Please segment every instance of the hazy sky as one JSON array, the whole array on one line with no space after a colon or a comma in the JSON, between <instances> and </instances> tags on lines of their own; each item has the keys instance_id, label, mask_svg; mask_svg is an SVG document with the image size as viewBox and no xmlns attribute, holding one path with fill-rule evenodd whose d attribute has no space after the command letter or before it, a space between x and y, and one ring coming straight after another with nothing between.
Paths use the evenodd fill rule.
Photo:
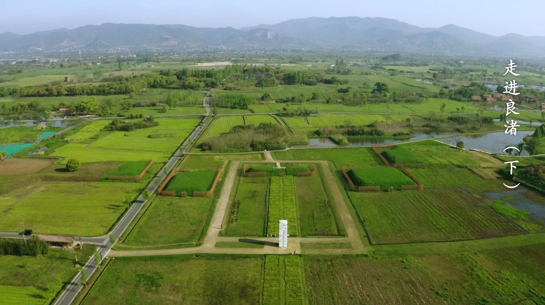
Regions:
<instances>
[{"instance_id":1,"label":"hazy sky","mask_svg":"<svg viewBox=\"0 0 545 305\"><path fill-rule=\"evenodd\" d=\"M435 0L377 0L373 1L359 0L354 1L340 0L327 1L319 0L310 1L282 0L263 1L257 0L173 0L169 1L159 0L152 1L132 0L95 0L91 1L73 0L30 0L8 1L4 0L0 5L0 33L8 31L18 34L25 34L37 31L65 28L71 29L88 24L98 25L107 22L120 23L171 24L183 24L201 27L232 27L237 28L262 24L274 24L290 19L313 17L342 17L347 16L391 18L421 27L438 27L448 24L454 24L481 32L497 36L512 33L545 36L545 1L541 0L496 1L484 0L459 0L455 1Z\"/></svg>"}]
</instances>

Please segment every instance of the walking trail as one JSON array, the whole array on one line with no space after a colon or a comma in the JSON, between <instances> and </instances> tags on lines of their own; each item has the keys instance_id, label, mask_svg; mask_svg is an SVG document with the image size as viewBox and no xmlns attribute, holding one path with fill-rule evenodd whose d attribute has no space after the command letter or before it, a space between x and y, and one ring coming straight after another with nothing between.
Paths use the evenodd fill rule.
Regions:
<instances>
[{"instance_id":1,"label":"walking trail","mask_svg":"<svg viewBox=\"0 0 545 305\"><path fill-rule=\"evenodd\" d=\"M255 238L223 237L218 236L221 228L222 228L232 189L235 180L238 167L240 163L264 163L264 161L233 161L228 173L208 231L202 246L194 248L189 248L154 250L111 251L108 256L113 257L144 256L169 255L200 253L248 254L289 254L294 252L301 253L301 242L309 243L351 243L352 249L325 249L305 250L305 253L314 254L365 254L367 252L361 240L354 222L335 179L328 165L327 161L298 161L298 163L320 163L323 167L326 179L329 185L336 205L347 232L347 237L331 238L288 238L288 248L278 248L278 238L273 237ZM215 248L216 242L238 242L241 240L256 243L263 243L265 248ZM265 152L266 162L294 162L292 161L275 161L270 152Z\"/></svg>"}]
</instances>

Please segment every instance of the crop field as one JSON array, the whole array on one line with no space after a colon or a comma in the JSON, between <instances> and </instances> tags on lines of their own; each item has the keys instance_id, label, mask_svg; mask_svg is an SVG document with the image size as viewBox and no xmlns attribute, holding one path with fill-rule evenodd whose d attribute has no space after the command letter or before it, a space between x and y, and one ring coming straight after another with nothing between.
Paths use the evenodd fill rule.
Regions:
<instances>
[{"instance_id":1,"label":"crop field","mask_svg":"<svg viewBox=\"0 0 545 305\"><path fill-rule=\"evenodd\" d=\"M401 190L401 186L406 185L416 185L415 182L398 169L389 167L368 167L364 168L360 168L352 169L347 173L356 186L380 186L382 191L387 191L392 185L395 190Z\"/></svg>"},{"instance_id":2,"label":"crop field","mask_svg":"<svg viewBox=\"0 0 545 305\"><path fill-rule=\"evenodd\" d=\"M117 258L111 262L84 300L82 304L220 304L258 304L260 299L261 277L263 261L262 257L236 257L206 256L198 259L193 255L177 256L166 256L127 258Z\"/></svg>"},{"instance_id":3,"label":"crop field","mask_svg":"<svg viewBox=\"0 0 545 305\"><path fill-rule=\"evenodd\" d=\"M320 235L338 235L337 225L333 214L331 205L335 203L330 200L327 195L319 175L307 177L294 177L297 200L297 206L301 235L302 237Z\"/></svg>"},{"instance_id":4,"label":"crop field","mask_svg":"<svg viewBox=\"0 0 545 305\"><path fill-rule=\"evenodd\" d=\"M276 119L269 115L249 115L245 117L248 125L253 124L257 126L258 125L261 123L265 123L278 124L278 122Z\"/></svg>"},{"instance_id":5,"label":"crop field","mask_svg":"<svg viewBox=\"0 0 545 305\"><path fill-rule=\"evenodd\" d=\"M41 75L39 76L28 77L17 79L17 80L0 83L0 87L29 86L44 85L56 81L64 82L64 77L67 76L71 78L74 76L72 75Z\"/></svg>"},{"instance_id":6,"label":"crop field","mask_svg":"<svg viewBox=\"0 0 545 305\"><path fill-rule=\"evenodd\" d=\"M144 184L138 183L64 183L60 184L43 184L22 199L14 198L13 204L5 206L3 212L0 216L0 231L17 232L21 231L21 222L25 222L25 227L32 229L36 233L64 234L78 236L99 236L107 233L111 227L128 206L124 201L126 196L136 197L142 188Z\"/></svg>"},{"instance_id":7,"label":"crop field","mask_svg":"<svg viewBox=\"0 0 545 305\"><path fill-rule=\"evenodd\" d=\"M98 135L103 128L107 125L111 123L111 121L109 120L98 120L92 122L81 129L80 131L73 135L67 138L71 143L77 143L94 137Z\"/></svg>"},{"instance_id":8,"label":"crop field","mask_svg":"<svg viewBox=\"0 0 545 305\"><path fill-rule=\"evenodd\" d=\"M339 170L342 166L370 166L385 165L376 154L369 148L357 148L353 149L293 149L286 151L271 152L275 160L328 160L334 162Z\"/></svg>"},{"instance_id":9,"label":"crop field","mask_svg":"<svg viewBox=\"0 0 545 305\"><path fill-rule=\"evenodd\" d=\"M356 257L303 257L305 296L309 304L409 304L477 304L485 301L492 304L539 304L544 297L544 275L540 267L545 261L545 244L537 244L532 246L514 247L474 252L465 252L442 255L427 255L411 257L374 258Z\"/></svg>"},{"instance_id":10,"label":"crop field","mask_svg":"<svg viewBox=\"0 0 545 305\"><path fill-rule=\"evenodd\" d=\"M231 128L235 126L244 124L242 116L229 116L225 117L220 117L216 118L203 136L201 142L209 138L215 137L220 135L223 133L228 133Z\"/></svg>"},{"instance_id":11,"label":"crop field","mask_svg":"<svg viewBox=\"0 0 545 305\"><path fill-rule=\"evenodd\" d=\"M40 159L20 158L16 158L14 157L3 160L0 164L0 175L26 174L33 173L42 169L52 164L56 160L52 159Z\"/></svg>"},{"instance_id":12,"label":"crop field","mask_svg":"<svg viewBox=\"0 0 545 305\"><path fill-rule=\"evenodd\" d=\"M175 175L169 182L166 186L164 190L167 191L175 191L177 194L182 192L186 192L190 195L192 195L194 191L206 191L210 190L213 184L218 172L215 170L196 170L198 171L184 172L180 172Z\"/></svg>"},{"instance_id":13,"label":"crop field","mask_svg":"<svg viewBox=\"0 0 545 305\"><path fill-rule=\"evenodd\" d=\"M349 193L358 214L368 231L370 240L374 244L404 243L415 242L440 241L474 239L519 234L525 233L520 228L463 192L457 189L438 189L419 191L409 191L385 193Z\"/></svg>"},{"instance_id":14,"label":"crop field","mask_svg":"<svg viewBox=\"0 0 545 305\"><path fill-rule=\"evenodd\" d=\"M199 241L202 232L206 231L206 223L208 216L211 211L213 201L213 197L169 197L157 196L156 198L123 244L131 246L155 246L180 243L193 243Z\"/></svg>"},{"instance_id":15,"label":"crop field","mask_svg":"<svg viewBox=\"0 0 545 305\"><path fill-rule=\"evenodd\" d=\"M303 294L303 289L301 275L301 260L299 256L275 256L267 255L265 262L265 273L263 285L263 304L302 304L304 299Z\"/></svg>"},{"instance_id":16,"label":"crop field","mask_svg":"<svg viewBox=\"0 0 545 305\"><path fill-rule=\"evenodd\" d=\"M69 158L74 158L79 160L83 163L105 162L114 161L132 161L146 159L152 159L155 161L166 161L170 157L171 153L161 152L152 152L131 150L111 149L104 149L100 148L86 147L86 144L68 144L56 150L51 156L58 157L62 157L66 158L59 163L61 164L65 164Z\"/></svg>"},{"instance_id":17,"label":"crop field","mask_svg":"<svg viewBox=\"0 0 545 305\"><path fill-rule=\"evenodd\" d=\"M45 129L34 129L34 127L10 127L8 128L0 128L0 144L19 143L29 142L33 142L39 139L45 133L53 133L51 135L61 130L63 128L49 127ZM2 148L0 145L0 151Z\"/></svg>"},{"instance_id":18,"label":"crop field","mask_svg":"<svg viewBox=\"0 0 545 305\"><path fill-rule=\"evenodd\" d=\"M109 173L109 176L136 176L140 174L148 165L150 161L131 161L133 162L128 162L119 167L113 171Z\"/></svg>"},{"instance_id":19,"label":"crop field","mask_svg":"<svg viewBox=\"0 0 545 305\"><path fill-rule=\"evenodd\" d=\"M499 189L503 190L505 188L502 183L502 180L485 180L480 177L469 169L450 166L445 167L414 168L406 169L414 174L424 185L427 188L460 187L471 193L478 193L486 191Z\"/></svg>"},{"instance_id":20,"label":"crop field","mask_svg":"<svg viewBox=\"0 0 545 305\"><path fill-rule=\"evenodd\" d=\"M288 220L288 234L291 236L298 236L297 211L295 200L295 193L293 176L286 176L284 177L271 177L269 189L268 217L267 232L268 235L278 235L279 231L279 220Z\"/></svg>"},{"instance_id":21,"label":"crop field","mask_svg":"<svg viewBox=\"0 0 545 305\"><path fill-rule=\"evenodd\" d=\"M254 160L263 160L264 158L262 153L251 153L247 154L215 154L217 155L209 154L190 154L186 157L180 167L188 167L194 169L210 167L222 167L230 160L236 161L237 160L251 161Z\"/></svg>"},{"instance_id":22,"label":"crop field","mask_svg":"<svg viewBox=\"0 0 545 305\"><path fill-rule=\"evenodd\" d=\"M267 196L267 192L269 185L269 178L263 177L240 177L239 183L236 192L236 196L231 204L228 223L225 232L226 236L263 236L267 212L266 206Z\"/></svg>"},{"instance_id":23,"label":"crop field","mask_svg":"<svg viewBox=\"0 0 545 305\"><path fill-rule=\"evenodd\" d=\"M130 132L120 131L113 132L109 135L98 140L90 145L93 148L119 149L149 151L155 151L171 153L178 147L179 147L186 138L190 134L200 121L200 119L192 118L193 119L160 118L155 120L161 125L155 127L135 130ZM151 138L148 136L158 135L158 134L169 135L164 137Z\"/></svg>"},{"instance_id":24,"label":"crop field","mask_svg":"<svg viewBox=\"0 0 545 305\"><path fill-rule=\"evenodd\" d=\"M485 155L467 151L463 151L444 145L445 146L431 145L416 145L417 143L414 145L404 145L402 146L410 150L425 160L425 163L432 165L451 165L467 167L498 167L498 161Z\"/></svg>"},{"instance_id":25,"label":"crop field","mask_svg":"<svg viewBox=\"0 0 545 305\"><path fill-rule=\"evenodd\" d=\"M0 291L0 304L4 305L21 304L49 304L58 291L61 287L53 287L58 281L67 282L75 275L77 271L74 261L74 256L71 252L58 250L50 249L48 254L41 257L25 256L0 255ZM91 245L87 245L81 250L74 250L79 260L85 262L93 253L95 247Z\"/></svg>"}]
</instances>

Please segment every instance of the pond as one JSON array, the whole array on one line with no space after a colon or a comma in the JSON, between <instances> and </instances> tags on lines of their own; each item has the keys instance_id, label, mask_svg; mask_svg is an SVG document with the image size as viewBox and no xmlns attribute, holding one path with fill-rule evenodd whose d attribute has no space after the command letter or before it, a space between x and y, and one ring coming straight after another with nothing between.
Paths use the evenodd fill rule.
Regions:
<instances>
[{"instance_id":1,"label":"pond","mask_svg":"<svg viewBox=\"0 0 545 305\"><path fill-rule=\"evenodd\" d=\"M8 157L11 157L12 154L19 151L29 147L35 144L36 143L29 143L25 144L16 144L4 145L0 145L0 151L6 151L8 155Z\"/></svg>"},{"instance_id":2,"label":"pond","mask_svg":"<svg viewBox=\"0 0 545 305\"><path fill-rule=\"evenodd\" d=\"M67 120L49 121L48 122L44 121L27 121L23 122L10 120L2 120L0 117L0 128L18 127L22 126L27 127L34 127L40 124L42 124L53 127L65 127L71 124L71 121Z\"/></svg>"},{"instance_id":3,"label":"pond","mask_svg":"<svg viewBox=\"0 0 545 305\"><path fill-rule=\"evenodd\" d=\"M428 132L413 132L414 137L407 139L398 139L366 138L348 138L349 145L344 145L341 147L357 147L355 146L368 147L377 144L393 144L402 143L419 140L428 139L436 137L449 136L459 134L455 132L440 132L430 131ZM337 147L337 145L328 138L309 138L309 145L296 145L290 146L296 148L318 148Z\"/></svg>"},{"instance_id":4,"label":"pond","mask_svg":"<svg viewBox=\"0 0 545 305\"><path fill-rule=\"evenodd\" d=\"M502 200L505 204L513 207L518 209L522 209L529 213L531 217L538 220L545 225L545 205L537 203L527 197L533 198L531 197L539 196L535 198L545 200L541 194L534 192L529 191L525 189L516 189L518 190L500 192L490 193L483 193L488 197L494 200Z\"/></svg>"},{"instance_id":5,"label":"pond","mask_svg":"<svg viewBox=\"0 0 545 305\"><path fill-rule=\"evenodd\" d=\"M520 131L513 135L508 135L503 132L492 133L477 135L468 135L439 139L438 141L448 144L453 145L457 139L464 142L464 147L467 149L474 149L494 153L508 155L507 153L503 153L503 150L508 146L515 146L524 140L523 138L534 133L534 131ZM523 150L522 155L528 155L527 151Z\"/></svg>"}]
</instances>

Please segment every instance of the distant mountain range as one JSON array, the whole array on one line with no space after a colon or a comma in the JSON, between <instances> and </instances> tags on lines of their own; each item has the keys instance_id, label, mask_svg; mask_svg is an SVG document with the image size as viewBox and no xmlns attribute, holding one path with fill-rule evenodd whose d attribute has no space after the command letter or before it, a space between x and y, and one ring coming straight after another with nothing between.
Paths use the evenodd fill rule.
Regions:
<instances>
[{"instance_id":1,"label":"distant mountain range","mask_svg":"<svg viewBox=\"0 0 545 305\"><path fill-rule=\"evenodd\" d=\"M264 49L270 48L285 49L291 48L302 49L340 49L451 55L476 55L481 56L492 55L541 57L545 52L545 37L510 34L498 37L481 33L454 25L448 25L438 28L422 28L392 19L379 18L343 17L295 19L272 25L263 24L238 30L233 28L200 28L183 25L116 24L108 23L97 26L89 25L70 30L66 29L38 32L26 35L19 35L8 32L0 34L0 51L31 52L73 50L109 50L117 48L129 48L143 50L174 50L188 48L194 49L205 48Z\"/></svg>"}]
</instances>

